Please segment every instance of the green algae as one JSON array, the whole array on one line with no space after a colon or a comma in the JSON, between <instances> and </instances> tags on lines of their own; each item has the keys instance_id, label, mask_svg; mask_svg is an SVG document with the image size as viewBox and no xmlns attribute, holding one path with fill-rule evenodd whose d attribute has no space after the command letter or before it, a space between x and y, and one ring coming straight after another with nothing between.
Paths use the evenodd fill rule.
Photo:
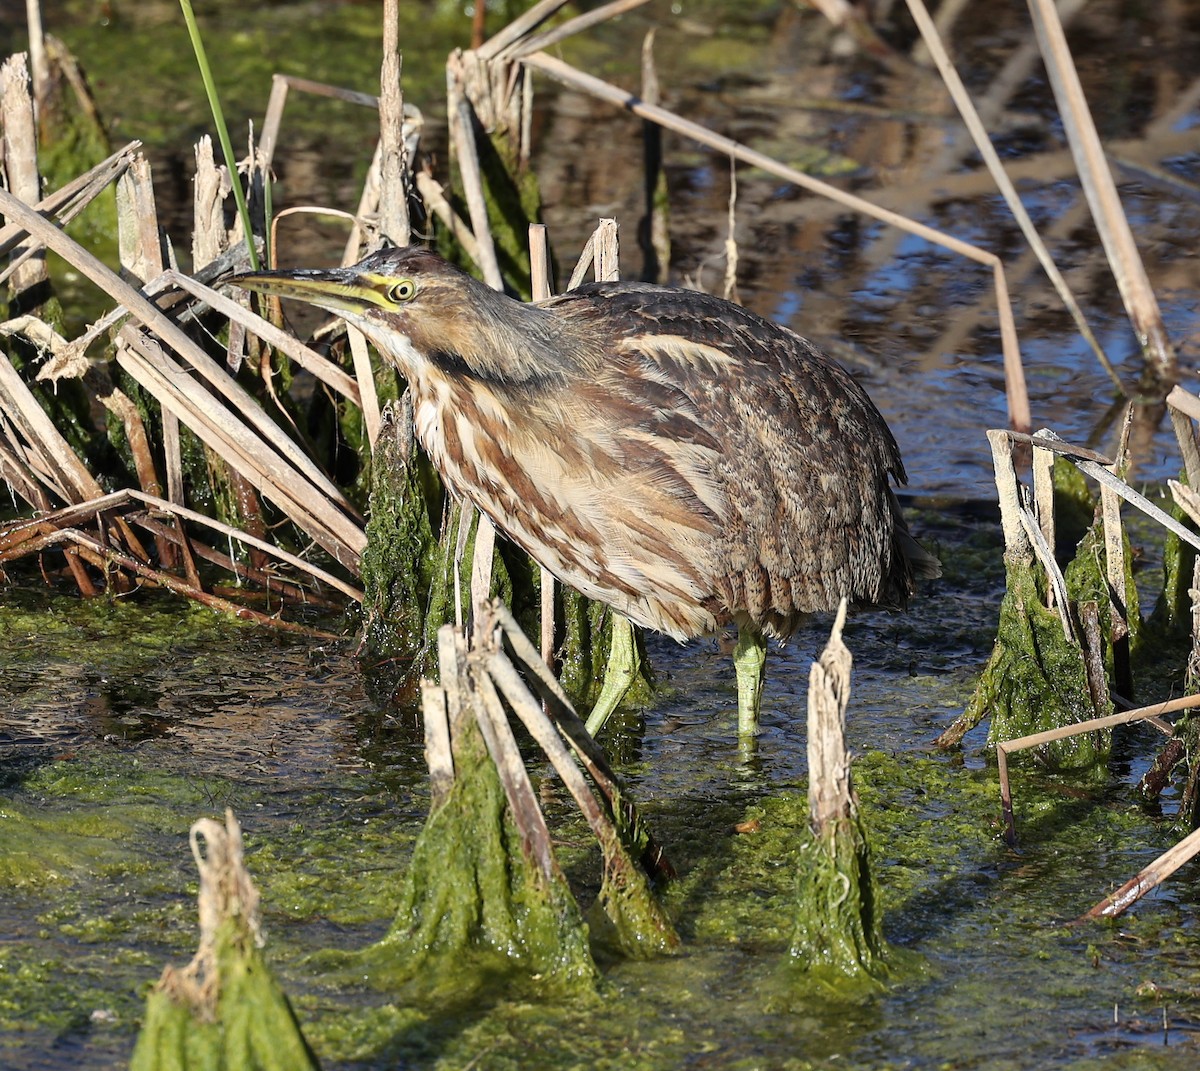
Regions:
<instances>
[{"instance_id":1,"label":"green algae","mask_svg":"<svg viewBox=\"0 0 1200 1071\"><path fill-rule=\"evenodd\" d=\"M234 918L219 928L214 945L220 991L212 1018L180 1002L163 988L156 988L148 997L146 1017L130 1066L132 1071L298 1071L319 1067L315 1057L305 1040L287 997L274 978L260 949Z\"/></svg>"},{"instance_id":2,"label":"green algae","mask_svg":"<svg viewBox=\"0 0 1200 1071\"><path fill-rule=\"evenodd\" d=\"M430 599L439 575L445 568L445 557L433 524L441 509L434 510L429 499L429 482L412 436L411 405L406 418L389 405L383 412L371 470L371 506L366 530L368 542L362 558L364 632L362 657L376 692L405 692L412 698L418 678L433 669L426 619L442 624L449 615L444 591L437 600Z\"/></svg>"},{"instance_id":3,"label":"green algae","mask_svg":"<svg viewBox=\"0 0 1200 1071\"><path fill-rule=\"evenodd\" d=\"M1113 649L1111 616L1108 610L1109 596L1103 526L1098 518L1081 539L1074 556L1063 572L1069 599L1073 607L1094 601L1100 609L1099 624L1105 647L1105 661L1109 679L1113 677ZM1125 569L1122 597L1126 608L1129 656L1135 657L1141 652L1142 626L1137 588L1132 569L1133 556L1128 534L1122 531Z\"/></svg>"},{"instance_id":4,"label":"green algae","mask_svg":"<svg viewBox=\"0 0 1200 1071\"><path fill-rule=\"evenodd\" d=\"M318 791L295 794L276 818L271 786L211 785L256 818L247 831L248 861L262 881L268 933L308 1037L325 1066L461 1068L473 1061L492 1070L575 1067L669 1069L707 1058L718 1066L822 1067L830 1060L871 1071L893 1065L880 1058L880 1046L935 1066L970 1041L993 1060L1017 991L1026 1017L1056 1016L1056 1009L1105 1004L1093 1020L1102 1026L1114 1000L1151 1016L1158 1003L1135 994L1136 982L1151 976L1175 1006L1187 1006L1191 930L1169 903L1146 907L1147 918L1078 933L1046 925L1085 908L1086 888L1112 869L1136 869L1133 856L1110 854L1123 844L1166 845L1142 811L1096 789L1085 800L1059 791L1071 782L1036 771L1023 773L1013 787L1025 856L1014 860L997 840L999 807L994 775L954 761L871 750L855 765L894 969L881 989L779 976L778 962L789 946L796 888L796 848L808 820L803 783L761 800L735 794L692 802L659 800L651 811L657 827L664 807L695 832L667 900L688 944L683 958L609 964L597 996L585 991L510 986L465 958L440 1004L379 1001L379 994L317 960L298 961L346 927L378 926L394 916L408 844L397 830L419 823L420 801L380 799L359 774L334 815ZM189 904L166 915L171 952L162 951L162 910L90 947L90 959L48 951L65 940L58 927L81 919L47 914L42 926L56 936L27 942L5 961L14 986L0 989L4 1026L66 1030L91 1008L113 1008L127 1034L139 1015L135 993L114 1000L113 981L133 976L148 985L164 958L189 947L194 923ZM136 756L119 750L78 778L45 768L26 782L47 805L66 806L81 785L95 785L92 817L109 813L126 790L145 798L166 787L144 760L122 788L121 767ZM1180 932L1175 959L1121 967L1134 953L1120 933L1133 932L1147 949L1157 947L1156 926ZM161 879L182 868L160 861L147 833L119 822L112 843L135 860L147 851ZM1014 1067L1055 1067L1043 1033L1034 1033ZM199 787L191 785L172 811L189 812ZM907 1026L914 1002L925 1008L920 1031ZM732 826L757 820L755 832L735 833ZM364 942L342 931L340 945ZM5 994L20 1005L6 1014Z\"/></svg>"},{"instance_id":5,"label":"green algae","mask_svg":"<svg viewBox=\"0 0 1200 1071\"><path fill-rule=\"evenodd\" d=\"M199 908L200 936L198 952L186 968L167 967L148 997L146 1016L131 1061L132 1071L217 1071L227 1068L255 1071L303 1071L317 1068L317 1061L305 1039L288 998L276 980L264 957L258 893L244 865L241 830L231 810L226 811L224 824L205 818L191 826L191 848L200 872Z\"/></svg>"},{"instance_id":6,"label":"green algae","mask_svg":"<svg viewBox=\"0 0 1200 1071\"><path fill-rule=\"evenodd\" d=\"M1007 588L1001 607L995 647L962 721L973 725L990 715L989 744L1097 717L1090 698L1086 668L1080 648L1065 638L1058 612L1046 608L1037 567L1006 558ZM1038 748L1039 759L1061 769L1091 769L1108 754L1107 734L1082 734Z\"/></svg>"},{"instance_id":7,"label":"green algae","mask_svg":"<svg viewBox=\"0 0 1200 1071\"><path fill-rule=\"evenodd\" d=\"M828 823L819 833L809 830L807 837L801 837L794 853L799 876L795 912L795 926L789 950L790 962L803 970L821 972L834 977L830 984L836 985L841 977L885 978L887 953L866 831L861 815L856 813Z\"/></svg>"}]
</instances>

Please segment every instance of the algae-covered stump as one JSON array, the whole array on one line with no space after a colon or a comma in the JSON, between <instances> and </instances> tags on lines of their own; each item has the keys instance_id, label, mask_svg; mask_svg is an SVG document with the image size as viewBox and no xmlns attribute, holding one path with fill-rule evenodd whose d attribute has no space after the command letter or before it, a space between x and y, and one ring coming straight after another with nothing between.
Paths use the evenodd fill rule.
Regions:
<instances>
[{"instance_id":1,"label":"algae-covered stump","mask_svg":"<svg viewBox=\"0 0 1200 1071\"><path fill-rule=\"evenodd\" d=\"M235 1068L241 1071L306 1071L320 1066L303 1035L288 998L274 978L263 956L257 893L243 864L241 830L232 812L227 809L224 824L205 818L191 827L191 846L200 874L199 908L201 935L198 952L189 965L181 969L168 966L147 1000L146 1018L132 1058L131 1071L221 1071ZM208 847L206 855L201 852L200 841Z\"/></svg>"},{"instance_id":2,"label":"algae-covered stump","mask_svg":"<svg viewBox=\"0 0 1200 1071\"><path fill-rule=\"evenodd\" d=\"M476 608L477 626L472 646L450 625L438 634L441 685L423 682L423 709L431 787L430 814L415 847L392 930L383 941L363 953L361 964L376 984L415 1000L467 999L486 979L503 979L506 986L535 981L540 989L590 988L599 976L591 952L589 928L555 858L549 833L508 719L512 711L553 765L598 838L604 861L603 886L594 920L603 919L604 940L625 954L642 956L672 951L679 941L650 886L644 860L651 859L660 872L668 868L581 721L510 613L497 602ZM510 650L556 719L552 722L509 658ZM568 740L580 759L582 771L567 747ZM583 771L597 788L593 794Z\"/></svg>"},{"instance_id":3,"label":"algae-covered stump","mask_svg":"<svg viewBox=\"0 0 1200 1071\"><path fill-rule=\"evenodd\" d=\"M841 639L847 605L843 599L827 646L811 668L808 701L808 745L810 828L806 831L798 853L799 878L796 921L790 952L795 963L806 969L826 969L838 974L878 978L886 972L886 944L882 935L878 900L870 865L866 832L853 789L849 757L845 744L845 716L850 690L851 653Z\"/></svg>"},{"instance_id":4,"label":"algae-covered stump","mask_svg":"<svg viewBox=\"0 0 1200 1071\"><path fill-rule=\"evenodd\" d=\"M1053 557L1053 488L1035 482L1036 516L1023 504L1014 466L1012 437L1005 431L989 431L1005 542L1006 588L993 652L966 710L938 740L939 747L951 747L984 718L990 716L989 743L996 743L1105 716L1112 712L1108 679L1114 663L1114 652L1137 624L1136 598L1118 512L1108 504L1080 543L1064 578ZM1092 733L1059 740L1039 750L1039 759L1061 769L1091 769L1107 758L1110 734ZM1054 445L1059 441L1041 431L1033 442Z\"/></svg>"}]
</instances>

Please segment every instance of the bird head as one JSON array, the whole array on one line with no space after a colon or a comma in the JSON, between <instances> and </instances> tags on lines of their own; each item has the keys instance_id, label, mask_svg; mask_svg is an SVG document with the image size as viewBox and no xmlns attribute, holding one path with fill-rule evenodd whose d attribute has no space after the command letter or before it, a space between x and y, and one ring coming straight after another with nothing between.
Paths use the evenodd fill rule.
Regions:
<instances>
[{"instance_id":1,"label":"bird head","mask_svg":"<svg viewBox=\"0 0 1200 1071\"><path fill-rule=\"evenodd\" d=\"M437 365L448 374L463 374L500 383L516 383L553 376L559 369L559 351L551 344L555 333L552 320L542 309L512 299L469 276L434 253L414 246L381 250L346 268L282 270L235 275L226 282L261 293L300 300L335 313L362 331L382 355L411 380L424 363Z\"/></svg>"}]
</instances>

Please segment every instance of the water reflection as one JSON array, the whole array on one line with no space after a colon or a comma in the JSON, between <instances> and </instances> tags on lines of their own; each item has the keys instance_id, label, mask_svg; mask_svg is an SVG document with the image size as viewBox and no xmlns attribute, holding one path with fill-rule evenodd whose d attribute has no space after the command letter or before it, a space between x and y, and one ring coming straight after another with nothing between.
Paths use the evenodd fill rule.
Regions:
<instances>
[{"instance_id":1,"label":"water reflection","mask_svg":"<svg viewBox=\"0 0 1200 1071\"><path fill-rule=\"evenodd\" d=\"M1002 577L985 429L1006 423L991 281L979 267L750 171L739 170L737 220L742 300L824 344L861 374L901 441L912 482L916 534L939 550L947 575L905 615L859 614L847 629L856 664L848 734L853 750L918 759L958 712L990 647ZM761 967L748 940L734 951L693 931L685 1000L671 966L630 964L613 983L712 1046L713 1060L777 1058L854 1046L858 1066L915 1065L1044 1067L1122 1048L1139 1029L1132 1019L1108 1032L1104 1018L1147 974L1173 970L1180 1000L1196 1004L1178 979L1195 978L1195 922L1180 918L1174 963L1105 945L1105 970L1086 969L1086 936L1046 942L1047 904L1078 904L1113 874L1133 873L1130 853L1063 853L1052 835L1017 867L948 802L992 790L973 734L965 758L943 761L961 781L950 796L923 805L925 787L886 785L886 805L939 831L928 861L889 844L879 862L890 889L918 871L924 880L891 916L892 938L918 945L932 963L931 978L843 1016L824 1007L771 1018L754 1006ZM21 634L6 633L0 688L4 788L16 795L35 769L98 751L133 770L165 770L205 789L175 805L173 841L160 832L143 855L181 860L150 898L161 901L191 880L179 840L197 808L246 803L248 838L288 844L294 825L319 824L330 840L370 819L411 832L420 826L424 778L419 728L407 715L370 708L349 655L239 631L132 652L130 639L91 624L78 627L70 658ZM900 5L877 5L888 53L871 56L792 4L733 11L733 5L656 5L579 45L612 80L634 86L640 31L658 22L660 75L669 107L782 157L833 170L858 192L1006 254L1037 425L1108 451L1119 427L1109 380L1074 331L962 137L936 77L909 57L915 38ZM614 755L680 866L693 868L695 914L737 849L730 831L752 803L793 790L804 776L803 685L828 623L822 621L771 658L761 736L752 755L738 749L731 666L715 642L684 647L652 638L651 656L665 686L653 710L630 716L610 742ZM1200 331L1200 203L1194 186L1200 139L1195 57L1200 51L1200 1L1142 5L1096 0L1075 10L1071 36L1187 380L1192 379ZM1030 40L1024 4L964 4L951 36L955 54L1033 213L1123 378L1136 383L1140 357L1083 209ZM538 83L537 168L560 261L567 263L599 213L624 221L627 265L640 263L632 238L644 196L638 167L612 164L640 153L641 124L607 107ZM674 277L720 285L729 187L728 161L668 137ZM125 954L147 956L121 996L97 984L98 1000L123 1001L121 1030L57 1059L46 1030L15 1057L19 1066L109 1066L130 1046L143 983L192 939L179 911L173 950L133 943ZM354 207L355 141L331 126L329 142L305 141L283 156L288 198ZM1174 475L1179 459L1156 407L1145 405L1133 425L1142 478ZM6 908L32 955L45 956L44 927L76 957L84 954L37 894ZM330 933L297 935L282 896L276 938L307 954ZM289 863L335 896L341 882L302 858ZM125 894L98 897L100 917L130 912ZM275 10L295 20L308 5L272 3L253 14L265 24ZM443 55L422 56L407 42L405 68L440 66ZM1038 1021L1033 1040L1012 1036L1015 1016ZM1183 881L1169 894L1190 910L1196 897ZM186 191L187 152L176 148L178 189ZM1088 799L1070 814L1081 822L1103 811ZM1149 823L1127 839L1145 852ZM347 927L341 941L362 945L369 937ZM934 853L953 834L956 856ZM356 865L349 849L329 869ZM1050 947L1055 970L1036 965ZM51 1012L72 998L55 990ZM370 922L386 925L386 904Z\"/></svg>"},{"instance_id":2,"label":"water reflection","mask_svg":"<svg viewBox=\"0 0 1200 1071\"><path fill-rule=\"evenodd\" d=\"M1114 387L1071 323L977 159L935 73L908 54L915 34L898 5L878 25L893 50L882 59L846 44L817 18L784 11L765 29L767 40L752 62L696 70L693 57L742 32L714 19L659 38L660 76L669 106L763 150L844 172L856 193L1001 253L1006 262L1029 379L1035 425L1050 425L1066 438L1111 450L1114 431L1105 423ZM984 429L1006 423L993 293L987 271L917 239L780 185L777 179L738 169L739 284L743 302L811 337L860 370L900 440L914 486L918 491L987 498L992 492ZM1197 3L1177 3L1150 16L1117 3L1063 4L1087 94L1109 146L1120 189L1187 380L1197 354L1199 266L1189 252L1200 232L1200 193L1193 181L1200 145L1194 64ZM1120 375L1131 388L1140 380L1141 360L1079 191L1022 4L960 6L949 37L956 60L1035 220ZM630 221L643 210L635 179L608 166L613 146L632 146L639 124L564 92L550 103L540 141L548 218L561 247L574 248L598 207ZM674 273L716 288L722 279L729 162L669 136L665 160L671 187ZM1139 474L1151 480L1176 475L1169 430L1149 420L1138 445ZM572 144L569 162L561 159L562 144Z\"/></svg>"}]
</instances>

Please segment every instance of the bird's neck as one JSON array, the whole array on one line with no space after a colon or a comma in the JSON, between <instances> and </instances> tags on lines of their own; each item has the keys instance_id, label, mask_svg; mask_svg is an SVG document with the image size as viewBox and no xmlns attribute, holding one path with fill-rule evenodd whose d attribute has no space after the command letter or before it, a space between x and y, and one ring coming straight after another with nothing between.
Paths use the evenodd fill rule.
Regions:
<instances>
[{"instance_id":1,"label":"bird's neck","mask_svg":"<svg viewBox=\"0 0 1200 1071\"><path fill-rule=\"evenodd\" d=\"M502 387L510 387L525 391L535 390L540 386L558 386L580 372L580 354L577 340L551 312L489 292L486 299L476 304L473 316L459 321L459 329L428 340L426 351L428 358L450 375L465 375Z\"/></svg>"}]
</instances>

